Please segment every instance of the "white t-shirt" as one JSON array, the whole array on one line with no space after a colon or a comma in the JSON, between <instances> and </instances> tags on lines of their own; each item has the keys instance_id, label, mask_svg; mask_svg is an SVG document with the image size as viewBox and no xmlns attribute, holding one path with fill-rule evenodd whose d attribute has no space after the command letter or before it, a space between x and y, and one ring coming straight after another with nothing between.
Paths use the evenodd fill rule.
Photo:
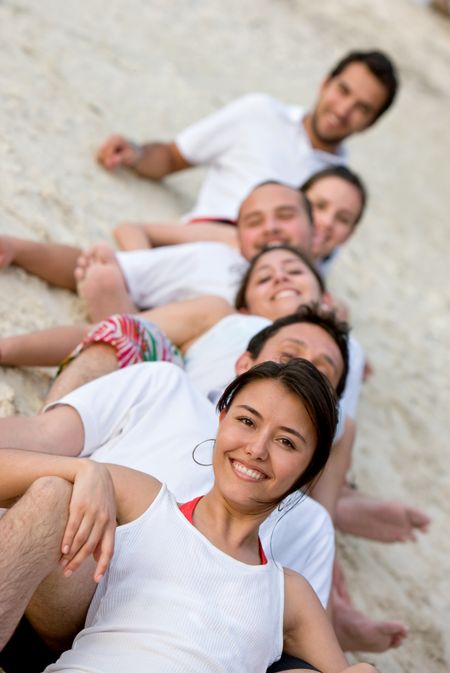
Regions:
<instances>
[{"instance_id":1,"label":"white t-shirt","mask_svg":"<svg viewBox=\"0 0 450 673\"><path fill-rule=\"evenodd\" d=\"M210 466L204 467L195 463L192 456L194 447L204 441L195 451L195 459L202 463L210 463L212 442L204 442L215 437L217 429L217 416L213 405L191 383L183 370L169 363L143 363L113 373L82 386L48 408L60 404L68 404L78 411L84 427L84 447L80 455L91 457L100 462L110 462L130 467L153 475L166 484L181 503L208 491L212 484L212 471ZM334 551L334 530L327 512L315 501L305 496L291 511L287 506L281 513L276 509L261 528L261 538L266 555L304 575L312 585L324 605L328 600Z\"/></svg>"},{"instance_id":2,"label":"white t-shirt","mask_svg":"<svg viewBox=\"0 0 450 673\"><path fill-rule=\"evenodd\" d=\"M232 219L236 219L241 202L256 185L267 180L276 180L295 187L301 186L311 175L328 166L346 163L347 154L341 146L336 155L313 148L302 124L306 112L299 106L287 105L265 94L251 93L236 100L184 130L176 138L176 144L182 155L193 165L207 165L209 169L194 208L185 218L205 216Z\"/></svg>"},{"instance_id":3,"label":"white t-shirt","mask_svg":"<svg viewBox=\"0 0 450 673\"><path fill-rule=\"evenodd\" d=\"M185 353L185 370L195 386L211 399L213 391L222 391L235 376L235 364L239 356L246 351L248 343L252 337L272 322L264 317L237 313L225 317L197 339ZM349 369L344 393L340 401L340 410L338 426L336 430L335 441L340 440L344 426L345 416L355 418L363 377L363 371L365 358L363 348L351 335L349 341Z\"/></svg>"},{"instance_id":4,"label":"white t-shirt","mask_svg":"<svg viewBox=\"0 0 450 673\"><path fill-rule=\"evenodd\" d=\"M117 258L125 278L133 302L141 309L153 307L176 301L191 299L201 295L212 294L226 298L232 305L248 263L237 251L224 243L212 242L195 242L151 249L122 252L117 252Z\"/></svg>"}]
</instances>

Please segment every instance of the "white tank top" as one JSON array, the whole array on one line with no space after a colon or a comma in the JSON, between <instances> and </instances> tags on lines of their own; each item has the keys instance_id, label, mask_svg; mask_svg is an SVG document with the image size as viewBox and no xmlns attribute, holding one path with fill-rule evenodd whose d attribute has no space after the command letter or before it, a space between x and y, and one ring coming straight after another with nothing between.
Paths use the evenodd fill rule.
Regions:
<instances>
[{"instance_id":1,"label":"white tank top","mask_svg":"<svg viewBox=\"0 0 450 673\"><path fill-rule=\"evenodd\" d=\"M62 655L58 661L47 668L45 672L127 673L260 673L281 655L283 638L284 580L282 567L270 560L264 565L248 565L233 558L218 549L190 523L180 511L171 493L163 486L155 501L143 515L133 522L118 528L115 553L108 572L98 587L87 616L85 629L76 637L72 649Z\"/></svg>"}]
</instances>

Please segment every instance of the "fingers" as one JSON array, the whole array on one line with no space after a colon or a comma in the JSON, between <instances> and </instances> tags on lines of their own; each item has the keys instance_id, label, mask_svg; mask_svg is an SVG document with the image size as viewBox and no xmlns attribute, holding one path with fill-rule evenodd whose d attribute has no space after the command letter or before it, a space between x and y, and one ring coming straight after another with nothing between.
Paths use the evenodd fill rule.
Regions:
<instances>
[{"instance_id":1,"label":"fingers","mask_svg":"<svg viewBox=\"0 0 450 673\"><path fill-rule=\"evenodd\" d=\"M128 166L133 164L137 157L136 149L135 145L125 138L121 136L116 135L108 138L106 142L102 145L97 153L97 161L101 164L108 170L112 170L117 167L123 165Z\"/></svg>"},{"instance_id":2,"label":"fingers","mask_svg":"<svg viewBox=\"0 0 450 673\"><path fill-rule=\"evenodd\" d=\"M67 535L67 541L65 533L63 544L63 557L60 564L64 567L64 576L69 577L93 553L97 561L94 579L98 582L104 574L113 555L114 545L115 524L107 514L97 515L94 520L89 516L84 516L80 522L75 517Z\"/></svg>"},{"instance_id":3,"label":"fingers","mask_svg":"<svg viewBox=\"0 0 450 673\"><path fill-rule=\"evenodd\" d=\"M98 584L105 573L113 555L115 538L115 526L109 526L104 534L101 542L94 552L94 557L97 561L94 577L94 579Z\"/></svg>"},{"instance_id":4,"label":"fingers","mask_svg":"<svg viewBox=\"0 0 450 673\"><path fill-rule=\"evenodd\" d=\"M123 152L127 145L126 139L120 136L111 136L100 148L97 154L97 161L103 165L106 169L111 170L117 166L120 165Z\"/></svg>"}]
</instances>

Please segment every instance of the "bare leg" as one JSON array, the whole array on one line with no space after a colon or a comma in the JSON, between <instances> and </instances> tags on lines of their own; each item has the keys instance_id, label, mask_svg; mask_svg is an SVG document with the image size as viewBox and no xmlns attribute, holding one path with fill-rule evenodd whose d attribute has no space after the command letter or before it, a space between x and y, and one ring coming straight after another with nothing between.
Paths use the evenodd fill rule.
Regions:
<instances>
[{"instance_id":1,"label":"bare leg","mask_svg":"<svg viewBox=\"0 0 450 673\"><path fill-rule=\"evenodd\" d=\"M0 538L2 542L0 554L0 650L5 645L25 611L34 593L46 577L54 572L64 580L58 564L61 557L60 546L67 518L68 506L71 493L71 485L62 479L54 478L43 478L36 481L16 504L0 519ZM77 591L77 600L70 604L65 604L65 596L47 595L50 618L44 612L40 617L37 606L45 604L44 594L46 586L42 585L41 595L38 601L32 603L30 607L31 620L34 626L39 625L40 634L47 637L48 644L72 637L75 628L79 626L81 613L87 610L89 591ZM65 608L58 611L59 615L54 614L55 605L58 601ZM78 581L83 578L77 574Z\"/></svg>"},{"instance_id":2,"label":"bare leg","mask_svg":"<svg viewBox=\"0 0 450 673\"><path fill-rule=\"evenodd\" d=\"M408 634L408 629L402 622L391 620L373 620L362 613L338 593L333 586L331 597L332 621L339 643L344 651L383 652L401 645Z\"/></svg>"},{"instance_id":3,"label":"bare leg","mask_svg":"<svg viewBox=\"0 0 450 673\"><path fill-rule=\"evenodd\" d=\"M71 246L53 243L44 243L2 235L0 239L0 268L4 268L12 264L19 266L28 272L54 285L71 290L75 290L76 286L74 278L74 272L78 258L81 252L79 248Z\"/></svg>"},{"instance_id":4,"label":"bare leg","mask_svg":"<svg viewBox=\"0 0 450 673\"><path fill-rule=\"evenodd\" d=\"M115 371L118 367L115 349L110 345L103 343L94 343L89 346L67 365L56 379L51 388L44 403L47 404L59 399L73 390L88 382L108 373Z\"/></svg>"},{"instance_id":5,"label":"bare leg","mask_svg":"<svg viewBox=\"0 0 450 673\"><path fill-rule=\"evenodd\" d=\"M417 531L427 532L431 519L419 509L394 501L385 501L370 497L346 486L337 504L336 513L336 526L342 532L382 542L402 542L415 540Z\"/></svg>"},{"instance_id":6,"label":"bare leg","mask_svg":"<svg viewBox=\"0 0 450 673\"><path fill-rule=\"evenodd\" d=\"M86 303L89 316L92 322L98 322L115 313L134 313L138 310L131 300L128 291L125 280L113 250L105 244L100 244L80 256L75 274L79 294Z\"/></svg>"},{"instance_id":7,"label":"bare leg","mask_svg":"<svg viewBox=\"0 0 450 673\"><path fill-rule=\"evenodd\" d=\"M21 335L0 338L0 365L5 366L57 366L86 335L92 326L88 325L74 325L57 327Z\"/></svg>"}]
</instances>

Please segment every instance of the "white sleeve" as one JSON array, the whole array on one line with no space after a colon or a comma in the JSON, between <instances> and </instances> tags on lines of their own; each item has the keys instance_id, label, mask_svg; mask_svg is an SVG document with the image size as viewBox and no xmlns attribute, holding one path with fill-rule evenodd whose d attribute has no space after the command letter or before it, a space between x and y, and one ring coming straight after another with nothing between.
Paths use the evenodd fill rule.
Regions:
<instances>
[{"instance_id":1,"label":"white sleeve","mask_svg":"<svg viewBox=\"0 0 450 673\"><path fill-rule=\"evenodd\" d=\"M212 163L229 148L237 134L240 123L254 113L255 108L259 107L268 97L263 94L252 93L239 98L213 113L188 127L177 135L176 144L182 155L192 164Z\"/></svg>"},{"instance_id":2,"label":"white sleeve","mask_svg":"<svg viewBox=\"0 0 450 673\"><path fill-rule=\"evenodd\" d=\"M260 534L263 547L267 556L273 558L283 566L296 571L306 578L318 596L323 606L327 606L331 589L332 573L335 551L335 541L333 524L330 517L326 511L318 502L304 495L301 500L289 510L289 505L282 511L275 510L260 528ZM288 497L288 502L295 501L297 494Z\"/></svg>"},{"instance_id":3,"label":"white sleeve","mask_svg":"<svg viewBox=\"0 0 450 673\"><path fill-rule=\"evenodd\" d=\"M193 242L150 249L122 252L117 252L117 259L127 283L133 302L141 309L164 305L171 302L187 300L206 294L215 294L225 298L232 303L247 265L246 261L230 246L217 242Z\"/></svg>"},{"instance_id":4,"label":"white sleeve","mask_svg":"<svg viewBox=\"0 0 450 673\"><path fill-rule=\"evenodd\" d=\"M81 419L84 430L84 444L80 457L89 456L98 448L113 438L121 434L134 408L144 405L150 408L153 402L157 404L163 396L165 388L169 387L172 370L176 376L185 374L177 366L170 363L144 363L128 367L99 378L73 391L61 399L52 403L45 408L46 411L58 405L69 405L77 411Z\"/></svg>"},{"instance_id":5,"label":"white sleeve","mask_svg":"<svg viewBox=\"0 0 450 673\"><path fill-rule=\"evenodd\" d=\"M345 389L340 404L341 412L343 416L348 416L355 420L363 379L365 360L365 353L360 343L352 336L349 337L349 369Z\"/></svg>"}]
</instances>

